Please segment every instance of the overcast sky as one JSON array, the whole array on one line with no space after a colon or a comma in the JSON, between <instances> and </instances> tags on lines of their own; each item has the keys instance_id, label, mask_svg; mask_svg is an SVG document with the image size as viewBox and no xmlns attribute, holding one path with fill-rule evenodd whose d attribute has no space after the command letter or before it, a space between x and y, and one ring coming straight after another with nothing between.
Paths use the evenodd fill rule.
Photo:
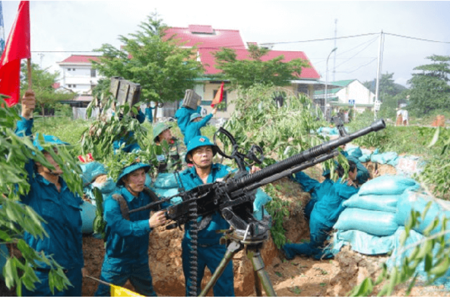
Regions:
<instances>
[{"instance_id":1,"label":"overcast sky","mask_svg":"<svg viewBox=\"0 0 450 300\"><path fill-rule=\"evenodd\" d=\"M411 1L313 1L251 1L247 0L209 1L186 0L182 1L160 0L134 1L32 1L30 7L32 60L45 68L50 67L52 71L59 69L56 63L63 60L72 54L83 54L76 51L90 51L106 43L119 47L118 36L135 32L150 13L157 11L167 26L186 27L191 24L210 25L217 29L232 29L239 30L245 42L274 43L274 50L304 51L324 81L326 77L326 60L336 43L336 59L332 53L328 61L328 81L336 80L357 79L362 82L375 79L377 72L377 62L380 32L389 33L385 38L383 50L382 73L394 73L394 78L397 83L406 85L415 67L430 62L425 58L434 54L450 56L450 2ZM16 16L19 1L2 1L6 40ZM40 51L69 51L65 52L38 52ZM432 40L437 42L422 41L416 39ZM360 36L349 38L343 37Z\"/></svg>"}]
</instances>

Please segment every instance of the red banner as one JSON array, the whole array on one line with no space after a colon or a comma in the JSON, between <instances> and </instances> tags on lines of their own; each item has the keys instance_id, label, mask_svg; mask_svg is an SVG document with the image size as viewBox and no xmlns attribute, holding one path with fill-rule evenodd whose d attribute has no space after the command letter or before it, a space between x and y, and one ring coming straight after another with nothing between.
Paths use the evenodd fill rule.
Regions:
<instances>
[{"instance_id":1,"label":"red banner","mask_svg":"<svg viewBox=\"0 0 450 300\"><path fill-rule=\"evenodd\" d=\"M224 82L222 82L220 87L218 91L217 91L215 96L211 104L211 107L213 107L221 102L222 102L223 98L223 92Z\"/></svg>"},{"instance_id":2,"label":"red banner","mask_svg":"<svg viewBox=\"0 0 450 300\"><path fill-rule=\"evenodd\" d=\"M21 59L31 58L30 43L30 26L29 1L21 1L19 5L17 17L12 27L6 43L4 51L0 60L0 94L11 96L6 101L9 107L19 102L20 94L20 75Z\"/></svg>"}]
</instances>

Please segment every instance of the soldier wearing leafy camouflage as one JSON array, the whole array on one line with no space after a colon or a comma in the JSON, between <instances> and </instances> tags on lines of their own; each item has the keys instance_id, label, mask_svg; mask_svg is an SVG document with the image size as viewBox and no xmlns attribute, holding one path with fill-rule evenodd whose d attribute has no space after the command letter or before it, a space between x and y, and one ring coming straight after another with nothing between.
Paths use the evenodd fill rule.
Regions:
<instances>
[{"instance_id":1,"label":"soldier wearing leafy camouflage","mask_svg":"<svg viewBox=\"0 0 450 300\"><path fill-rule=\"evenodd\" d=\"M153 128L153 135L155 144L162 148L161 153L163 154L157 155L158 165L158 173L165 173L172 172L176 170L178 171L182 169L182 159L185 153L181 149L181 142L177 138L173 136L170 129L172 126L168 124L162 123L157 123Z\"/></svg>"}]
</instances>

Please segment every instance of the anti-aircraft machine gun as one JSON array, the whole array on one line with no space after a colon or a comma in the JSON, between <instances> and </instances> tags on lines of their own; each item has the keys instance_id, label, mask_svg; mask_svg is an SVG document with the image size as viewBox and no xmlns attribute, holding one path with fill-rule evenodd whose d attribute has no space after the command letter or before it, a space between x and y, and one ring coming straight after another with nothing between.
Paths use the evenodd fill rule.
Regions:
<instances>
[{"instance_id":1,"label":"anti-aircraft machine gun","mask_svg":"<svg viewBox=\"0 0 450 300\"><path fill-rule=\"evenodd\" d=\"M234 137L221 127L214 136L214 143L218 133L224 134L231 142L233 149L230 157L219 149L221 155L235 160L240 169L233 176L222 181L202 185L188 191L181 190L178 194L152 203L144 207L129 211L129 213L148 209L179 196L183 201L168 208L166 214L167 218L176 222L167 226L171 229L191 221L191 236L194 243L192 248L196 249L196 242L195 238L197 231L202 229L202 224L197 224L197 217L201 216L205 218L218 211L231 226L231 231L224 233L228 244L227 251L221 263L205 288L198 296L205 296L214 285L235 253L246 247L247 255L252 261L255 277L255 288L258 296L262 295L261 284L267 296L277 296L264 268L264 264L259 252L268 237L270 225L270 216L265 215L261 221L256 219L253 215L253 202L255 198L256 189L280 179L332 158L339 154L338 147L350 142L359 137L386 128L385 122L381 119L369 126L351 134L347 133L340 118L335 118L334 122L339 130L340 137L311 148L282 161L278 162L252 174L248 173L245 166L246 160L259 163L262 161L262 149L254 145L247 154L240 153ZM196 296L196 281L190 294ZM196 270L192 270L191 279L196 280Z\"/></svg>"}]
</instances>

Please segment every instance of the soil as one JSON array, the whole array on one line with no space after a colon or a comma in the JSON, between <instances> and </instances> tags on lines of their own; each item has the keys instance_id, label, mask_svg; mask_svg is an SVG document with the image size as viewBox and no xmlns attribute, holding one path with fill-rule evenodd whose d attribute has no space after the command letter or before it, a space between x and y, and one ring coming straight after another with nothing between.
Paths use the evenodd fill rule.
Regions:
<instances>
[{"instance_id":1,"label":"soil","mask_svg":"<svg viewBox=\"0 0 450 300\"><path fill-rule=\"evenodd\" d=\"M319 261L303 257L296 257L288 262L277 249L270 237L264 244L261 254L265 265L265 269L278 296L301 296L305 297L320 296L347 296L350 291L364 279L370 275L374 280L378 274L380 264L386 260L388 256L367 256L352 251L347 245L331 260L323 260ZM159 296L185 296L184 276L182 271L181 252L181 240L183 232L177 229L172 230L156 229L150 235L150 245L148 250L150 259L150 267L153 279L154 288ZM310 199L309 194L302 191L298 185L286 179L274 183L280 186L280 192L279 197L290 202L290 218L285 221L283 226L286 230L286 236L290 241L298 243L309 239L309 226L303 215L303 208ZM236 254L233 260L235 279L235 290L236 296L255 296L253 268L243 249ZM89 236L83 236L83 248L86 268L90 276L99 279L104 255L104 244L102 240ZM423 286L418 282L409 295L419 297L450 296L449 292L442 287L436 286ZM374 177L386 174L395 174L395 168L388 165L376 165L367 162L366 166ZM98 286L98 282L88 278L83 278L83 296L93 296ZM315 166L305 171L311 176L320 180L321 166ZM392 296L406 296L407 286L398 286ZM4 287L0 286L0 293L7 296L10 292ZM210 278L211 274L206 270L203 286ZM134 289L128 281L125 287L134 291ZM378 291L377 286L372 295L376 295Z\"/></svg>"}]
</instances>

